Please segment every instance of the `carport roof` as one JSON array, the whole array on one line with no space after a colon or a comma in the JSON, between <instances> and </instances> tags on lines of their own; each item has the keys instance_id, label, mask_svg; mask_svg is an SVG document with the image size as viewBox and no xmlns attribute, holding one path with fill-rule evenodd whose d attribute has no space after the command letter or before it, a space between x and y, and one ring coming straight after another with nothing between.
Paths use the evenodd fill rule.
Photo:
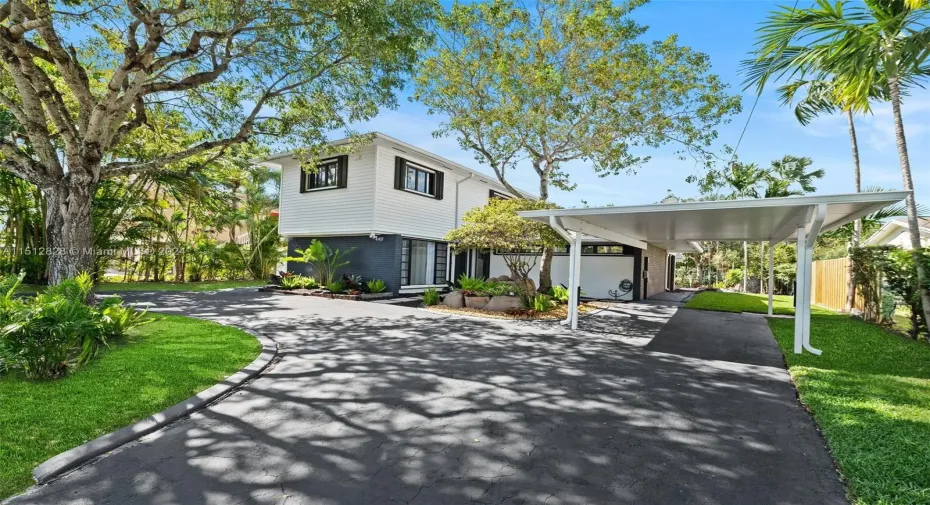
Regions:
<instances>
[{"instance_id":1,"label":"carport roof","mask_svg":"<svg viewBox=\"0 0 930 505\"><path fill-rule=\"evenodd\" d=\"M699 250L696 241L766 241L779 242L796 237L797 229L808 225L815 210L820 205L827 206L822 231L835 228L906 198L909 193L905 191L896 191L777 198L731 200L572 209L557 209L519 212L522 217L548 223L554 218L566 229L641 248L647 243L674 252L691 252Z\"/></svg>"}]
</instances>

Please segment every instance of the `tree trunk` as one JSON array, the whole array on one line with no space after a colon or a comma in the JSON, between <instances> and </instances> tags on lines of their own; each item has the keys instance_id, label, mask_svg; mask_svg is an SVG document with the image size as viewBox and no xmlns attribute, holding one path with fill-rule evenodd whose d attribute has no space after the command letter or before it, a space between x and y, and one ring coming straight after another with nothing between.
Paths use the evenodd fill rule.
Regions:
<instances>
[{"instance_id":1,"label":"tree trunk","mask_svg":"<svg viewBox=\"0 0 930 505\"><path fill-rule=\"evenodd\" d=\"M547 247L543 249L539 270L539 281L537 291L541 293L548 293L552 286L551 272L553 253L552 248ZM548 198L548 177L540 175L539 199L545 202Z\"/></svg>"},{"instance_id":2,"label":"tree trunk","mask_svg":"<svg viewBox=\"0 0 930 505\"><path fill-rule=\"evenodd\" d=\"M847 108L847 116L853 157L855 190L857 193L861 192L861 177L859 152L852 110ZM855 304L856 292L856 288L853 276L854 270L852 261L848 261L846 277L847 294L845 308L846 313L852 312ZM860 243L862 219L857 219L854 224L854 229L851 244L851 249L858 248Z\"/></svg>"},{"instance_id":3,"label":"tree trunk","mask_svg":"<svg viewBox=\"0 0 930 505\"><path fill-rule=\"evenodd\" d=\"M748 243L745 241L743 241L743 261L742 292L744 293L748 292L747 288L748 280L748 269L749 265L748 260Z\"/></svg>"},{"instance_id":4,"label":"tree trunk","mask_svg":"<svg viewBox=\"0 0 930 505\"><path fill-rule=\"evenodd\" d=\"M920 297L925 320L930 322L930 292L922 287L927 285L928 274L922 261L918 215L913 190L913 185L900 104L900 87L897 78L891 78L888 82L890 91L897 148L899 156L904 190L911 192L906 199L906 203L909 234L917 272Z\"/></svg>"},{"instance_id":5,"label":"tree trunk","mask_svg":"<svg viewBox=\"0 0 930 505\"><path fill-rule=\"evenodd\" d=\"M92 197L94 190L93 184L73 184L66 180L56 186L43 189L43 193L47 206L45 226L47 241L49 284L57 284L82 272L93 273L94 261L94 241L92 225Z\"/></svg>"}]
</instances>

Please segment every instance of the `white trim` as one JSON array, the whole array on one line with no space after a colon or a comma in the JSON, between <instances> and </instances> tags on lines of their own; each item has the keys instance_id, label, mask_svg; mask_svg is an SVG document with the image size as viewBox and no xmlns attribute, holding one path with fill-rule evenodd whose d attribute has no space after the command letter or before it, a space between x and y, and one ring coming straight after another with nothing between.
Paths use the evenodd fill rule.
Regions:
<instances>
[{"instance_id":1,"label":"white trim","mask_svg":"<svg viewBox=\"0 0 930 505\"><path fill-rule=\"evenodd\" d=\"M563 227L568 230L581 232L581 233L597 237L609 241L627 245L641 249L647 249L647 243L624 234L609 230L603 228L573 217L565 217L560 219Z\"/></svg>"},{"instance_id":2,"label":"white trim","mask_svg":"<svg viewBox=\"0 0 930 505\"><path fill-rule=\"evenodd\" d=\"M303 193L307 193L326 190L339 189L345 189L340 187L339 188L338 183L336 185L319 187L314 188L310 189L305 189L304 188Z\"/></svg>"},{"instance_id":3,"label":"white trim","mask_svg":"<svg viewBox=\"0 0 930 505\"><path fill-rule=\"evenodd\" d=\"M375 141L379 140L396 145L413 152L423 157L429 158L450 169L478 176L482 182L496 187L506 194L512 193L493 176L470 168L387 135L378 131L370 132ZM294 156L295 150L290 150L275 154L263 159L249 160L259 165L269 166L273 168L280 168L281 164L274 161ZM336 146L348 143L350 138L343 138L328 142L331 145ZM536 198L535 194L520 188L516 188L524 198Z\"/></svg>"},{"instance_id":4,"label":"white trim","mask_svg":"<svg viewBox=\"0 0 930 505\"><path fill-rule=\"evenodd\" d=\"M427 284L425 285L417 285L401 286L398 290L398 294L411 294L420 293L424 291L429 288L440 288L444 289L448 286L445 284Z\"/></svg>"},{"instance_id":5,"label":"white trim","mask_svg":"<svg viewBox=\"0 0 930 505\"><path fill-rule=\"evenodd\" d=\"M787 206L803 206L807 205L876 202L882 202L882 209L890 201L896 202L904 199L911 193L907 191L895 191L893 192L856 193L816 196L806 196L752 199L711 201L607 207L594 207L578 209L558 209L531 211L519 211L520 216L527 218L539 218L551 216L576 217L590 215L604 215L638 213L647 212L656 213L680 211L691 211L731 209L761 208Z\"/></svg>"}]
</instances>

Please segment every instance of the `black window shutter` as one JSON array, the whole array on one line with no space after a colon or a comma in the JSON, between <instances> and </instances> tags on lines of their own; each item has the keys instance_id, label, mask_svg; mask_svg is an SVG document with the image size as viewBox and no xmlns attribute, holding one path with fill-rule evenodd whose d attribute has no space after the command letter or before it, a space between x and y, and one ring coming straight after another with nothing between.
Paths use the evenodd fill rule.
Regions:
<instances>
[{"instance_id":1,"label":"black window shutter","mask_svg":"<svg viewBox=\"0 0 930 505\"><path fill-rule=\"evenodd\" d=\"M299 180L299 187L300 193L306 193L309 188L310 174L306 171L302 165L299 168L300 175Z\"/></svg>"},{"instance_id":2,"label":"black window shutter","mask_svg":"<svg viewBox=\"0 0 930 505\"><path fill-rule=\"evenodd\" d=\"M400 157L395 157L395 173L394 188L400 190L404 190L405 172L405 168L406 164L404 159Z\"/></svg>"},{"instance_id":3,"label":"black window shutter","mask_svg":"<svg viewBox=\"0 0 930 505\"><path fill-rule=\"evenodd\" d=\"M347 175L348 155L342 155L338 157L338 165L337 188L347 188Z\"/></svg>"},{"instance_id":4,"label":"black window shutter","mask_svg":"<svg viewBox=\"0 0 930 505\"><path fill-rule=\"evenodd\" d=\"M438 200L443 200L444 173L438 170L435 174L434 182L435 186L434 197Z\"/></svg>"}]
</instances>

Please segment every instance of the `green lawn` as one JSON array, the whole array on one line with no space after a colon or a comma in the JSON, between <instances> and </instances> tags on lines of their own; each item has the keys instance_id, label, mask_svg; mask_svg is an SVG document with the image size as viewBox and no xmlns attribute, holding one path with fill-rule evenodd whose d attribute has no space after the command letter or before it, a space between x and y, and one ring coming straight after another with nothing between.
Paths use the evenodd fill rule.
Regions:
<instances>
[{"instance_id":1,"label":"green lawn","mask_svg":"<svg viewBox=\"0 0 930 505\"><path fill-rule=\"evenodd\" d=\"M247 365L259 354L261 346L255 338L239 330L207 321L178 316L154 315L155 321L132 330L126 342L113 346L103 356L67 377L56 381L30 382L11 376L0 376L0 499L22 491L32 484L31 470L50 457L104 434L123 427L185 399L213 385Z\"/></svg>"},{"instance_id":2,"label":"green lawn","mask_svg":"<svg viewBox=\"0 0 930 505\"><path fill-rule=\"evenodd\" d=\"M793 353L793 320L771 319L769 323L785 356L802 401L809 407L827 439L831 450L849 484L849 492L855 505L913 505L930 503L930 345L905 338L876 326L842 315L814 314L811 323L812 344L824 351L820 357L809 354L798 356Z\"/></svg>"},{"instance_id":3,"label":"green lawn","mask_svg":"<svg viewBox=\"0 0 930 505\"><path fill-rule=\"evenodd\" d=\"M767 313L768 295L741 293L734 293L718 291L704 291L699 293L686 302L685 307L693 309L729 312L740 312ZM778 314L794 314L792 297L787 295L775 295L773 301L773 313Z\"/></svg>"},{"instance_id":4,"label":"green lawn","mask_svg":"<svg viewBox=\"0 0 930 505\"><path fill-rule=\"evenodd\" d=\"M106 282L98 283L95 288L97 292L129 292L152 291L191 291L196 292L232 288L267 286L267 281L261 280L229 280L222 281L188 282L184 283L162 282ZM36 285L22 285L17 291L25 293L32 293L40 291L45 287Z\"/></svg>"}]
</instances>

